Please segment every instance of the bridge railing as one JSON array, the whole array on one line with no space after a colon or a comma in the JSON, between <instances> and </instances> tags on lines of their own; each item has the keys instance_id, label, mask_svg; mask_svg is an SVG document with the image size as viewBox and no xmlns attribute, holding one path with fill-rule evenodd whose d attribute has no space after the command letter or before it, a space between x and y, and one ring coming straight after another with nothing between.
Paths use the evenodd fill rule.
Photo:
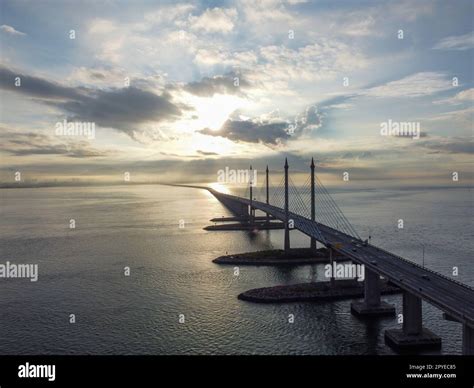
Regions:
<instances>
[{"instance_id":1,"label":"bridge railing","mask_svg":"<svg viewBox=\"0 0 474 388\"><path fill-rule=\"evenodd\" d=\"M474 287L445 275L407 259L386 250L380 247L370 244L373 247L380 251L381 251L390 256L393 256L409 264L429 272L464 287L469 290L474 291ZM344 235L348 238L350 238L359 242L363 242L361 239L340 231L330 226L314 221L318 225L320 225L324 228L329 229L335 234L340 234ZM257 201L255 201L255 205L258 204L264 207L276 208L281 211L284 210L271 205ZM314 222L306 217L300 214L294 213L296 216L301 218L309 222ZM247 201L246 199L232 195L226 194L222 194L228 197L232 197L239 201L243 199ZM321 234L323 244L325 242L325 238ZM316 231L320 232L321 228L316 227Z\"/></svg>"},{"instance_id":2,"label":"bridge railing","mask_svg":"<svg viewBox=\"0 0 474 388\"><path fill-rule=\"evenodd\" d=\"M419 264L407 259L395 254L377 246L373 245L370 245L373 247L389 255L394 256L397 258L414 266L425 270L436 275L453 282L468 289L472 291L474 291L473 287L467 284L454 279L447 276L431 269L423 266Z\"/></svg>"},{"instance_id":3,"label":"bridge railing","mask_svg":"<svg viewBox=\"0 0 474 388\"><path fill-rule=\"evenodd\" d=\"M334 234L341 234L352 239L362 242L362 240L333 199L318 177L314 175L314 162L312 161L311 169L312 167L313 187L318 193L317 197L323 197L331 201L328 208L336 213L340 220L347 228L348 233L342 231L319 221L313 221L304 215L306 214L308 209L304 208L305 211L304 214L299 214L301 212L293 212L291 213L309 222L314 222L314 229L321 238L323 243L325 242L325 238L322 234L319 225L328 229ZM409 264L422 269L462 286L470 290L474 290L474 287L420 265L419 264L387 251L382 248L372 245L375 248L386 254L397 258ZM290 188L292 188L296 198L300 201L298 206L295 208L300 210L304 207L301 203L302 199L300 195L297 191L295 185L291 183ZM259 203L260 208L274 208L281 212L284 210L269 203L261 202L257 200L254 204ZM243 199L247 205L249 200L235 195L219 193L219 194L231 199L234 199L241 202ZM305 193L308 193L308 187L305 186L307 182L303 185ZM287 161L285 161L286 171L286 175L288 172ZM268 186L268 167L267 170L267 179L266 183ZM281 185L277 185L280 189L280 195L281 193ZM285 184L285 178L281 181ZM286 183L288 186L288 181Z\"/></svg>"}]
</instances>

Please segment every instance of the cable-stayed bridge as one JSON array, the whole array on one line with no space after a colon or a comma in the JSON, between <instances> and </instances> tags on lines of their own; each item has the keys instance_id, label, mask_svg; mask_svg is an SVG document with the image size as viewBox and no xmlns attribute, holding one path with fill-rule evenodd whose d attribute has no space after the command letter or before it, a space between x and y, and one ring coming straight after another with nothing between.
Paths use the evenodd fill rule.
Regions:
<instances>
[{"instance_id":1,"label":"cable-stayed bridge","mask_svg":"<svg viewBox=\"0 0 474 388\"><path fill-rule=\"evenodd\" d=\"M271 185L267 166L265 183L259 191L250 180L246 195L242 197L223 193L209 188L205 188L235 215L252 223L255 216L255 210L259 210L283 222L285 226L285 250L290 250L290 232L293 228L311 237L311 247L316 250L316 241L329 248L331 263L334 250L357 263L365 265L365 297L363 302L353 302L351 308L352 312L358 315L369 317L395 313L394 308L380 299L380 275L403 290L403 329L386 330L385 334L386 342L398 348L441 346L441 339L422 325L422 299L443 311L446 318L461 323L463 328L463 354L474 354L474 288L375 246L360 237L316 175L314 162L311 163L311 173L303 186L297 189L288 174L289 166L285 160L285 172L281 182L275 186Z\"/></svg>"}]
</instances>

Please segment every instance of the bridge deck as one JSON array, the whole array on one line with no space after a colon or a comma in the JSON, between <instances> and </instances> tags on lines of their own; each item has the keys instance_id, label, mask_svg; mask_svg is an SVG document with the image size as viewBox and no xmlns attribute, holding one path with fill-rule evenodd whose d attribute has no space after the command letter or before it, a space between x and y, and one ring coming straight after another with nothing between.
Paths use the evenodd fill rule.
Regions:
<instances>
[{"instance_id":1,"label":"bridge deck","mask_svg":"<svg viewBox=\"0 0 474 388\"><path fill-rule=\"evenodd\" d=\"M347 256L371 270L383 276L401 288L431 303L459 321L474 328L474 289L461 283L372 245L363 246L360 240L355 241L355 238L325 225L311 220L305 217L290 212L288 217L294 221L294 228L315 239L325 244L331 244L340 243L336 246L332 245L335 250ZM252 201L252 206L256 209L266 212L285 222L285 214L283 209L257 201ZM219 201L228 203L230 201L247 206L251 203L249 199L238 197L231 195L220 193L212 189L208 189ZM356 247L355 242L361 246Z\"/></svg>"}]
</instances>

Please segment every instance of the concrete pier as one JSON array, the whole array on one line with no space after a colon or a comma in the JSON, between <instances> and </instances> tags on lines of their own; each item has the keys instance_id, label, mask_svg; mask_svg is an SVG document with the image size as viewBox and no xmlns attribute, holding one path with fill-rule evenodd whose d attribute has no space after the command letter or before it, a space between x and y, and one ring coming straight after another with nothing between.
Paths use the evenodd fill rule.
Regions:
<instances>
[{"instance_id":1,"label":"concrete pier","mask_svg":"<svg viewBox=\"0 0 474 388\"><path fill-rule=\"evenodd\" d=\"M386 344L397 350L403 351L406 350L417 350L427 348L441 348L441 338L436 335L422 325L422 300L417 296L405 291L403 295L403 324L402 329L390 329L385 331L385 340Z\"/></svg>"},{"instance_id":2,"label":"concrete pier","mask_svg":"<svg viewBox=\"0 0 474 388\"><path fill-rule=\"evenodd\" d=\"M334 263L333 255L333 251L332 247L329 247L329 262L331 266L332 269L333 267L333 261ZM331 287L334 287L335 285L335 280L334 273L332 270L331 274L330 283Z\"/></svg>"},{"instance_id":3,"label":"concrete pier","mask_svg":"<svg viewBox=\"0 0 474 388\"><path fill-rule=\"evenodd\" d=\"M366 268L365 269L364 292L364 300L361 302L355 302L351 303L351 311L354 315L370 317L377 316L387 316L395 314L395 307L381 300L380 276L376 273Z\"/></svg>"}]
</instances>

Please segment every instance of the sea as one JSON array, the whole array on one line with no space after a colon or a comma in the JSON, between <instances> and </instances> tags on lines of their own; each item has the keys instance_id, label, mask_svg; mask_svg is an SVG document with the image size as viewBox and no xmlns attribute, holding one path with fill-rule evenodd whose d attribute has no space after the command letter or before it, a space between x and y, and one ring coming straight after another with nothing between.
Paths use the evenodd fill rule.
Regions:
<instances>
[{"instance_id":1,"label":"sea","mask_svg":"<svg viewBox=\"0 0 474 388\"><path fill-rule=\"evenodd\" d=\"M278 304L254 304L236 299L239 293L254 288L324 280L324 265L285 267L224 266L212 263L213 258L227 254L283 248L283 230L250 233L243 231L204 231L211 218L231 215L206 189L150 185L139 185L0 189L0 264L34 264L39 269L37 282L26 278L0 278L0 355L62 354L101 355L176 355L269 354L352 355L395 354L384 342L384 329L402 327L396 317L362 320L350 314L350 300ZM372 190L332 190L331 195L363 239L370 235L372 243L474 287L473 192L466 188L394 189ZM423 324L442 338L442 349L425 354L461 354L461 324L443 319L441 311L423 301ZM309 247L309 238L297 231L291 231L292 247ZM396 306L397 314L401 313L401 294L382 297ZM403 219L403 228L399 228L399 219Z\"/></svg>"}]
</instances>

